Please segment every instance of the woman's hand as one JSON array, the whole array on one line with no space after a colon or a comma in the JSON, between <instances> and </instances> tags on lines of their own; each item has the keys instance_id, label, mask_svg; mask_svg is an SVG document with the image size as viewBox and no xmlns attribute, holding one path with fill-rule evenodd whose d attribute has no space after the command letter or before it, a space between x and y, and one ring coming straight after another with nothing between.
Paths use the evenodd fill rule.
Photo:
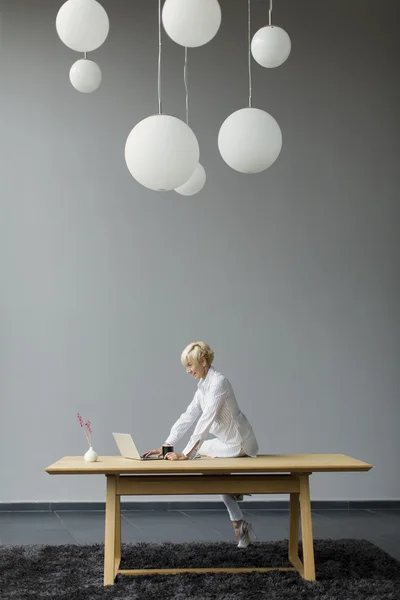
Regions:
<instances>
[{"instance_id":1,"label":"woman's hand","mask_svg":"<svg viewBox=\"0 0 400 600\"><path fill-rule=\"evenodd\" d=\"M147 452L142 455L142 458L146 458L151 455L163 456L162 455L162 447L159 447Z\"/></svg>"},{"instance_id":2,"label":"woman's hand","mask_svg":"<svg viewBox=\"0 0 400 600\"><path fill-rule=\"evenodd\" d=\"M189 460L187 456L184 454L182 453L170 452L166 454L164 458L167 460L177 461L178 460Z\"/></svg>"}]
</instances>

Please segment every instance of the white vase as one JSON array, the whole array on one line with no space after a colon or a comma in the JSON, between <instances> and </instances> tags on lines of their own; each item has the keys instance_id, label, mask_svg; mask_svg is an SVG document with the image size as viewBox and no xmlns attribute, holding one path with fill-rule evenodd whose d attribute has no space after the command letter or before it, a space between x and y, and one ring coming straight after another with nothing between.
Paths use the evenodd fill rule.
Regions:
<instances>
[{"instance_id":1,"label":"white vase","mask_svg":"<svg viewBox=\"0 0 400 600\"><path fill-rule=\"evenodd\" d=\"M96 462L98 459L98 455L94 449L92 448L94 447L90 447L84 456L85 461L90 462Z\"/></svg>"}]
</instances>

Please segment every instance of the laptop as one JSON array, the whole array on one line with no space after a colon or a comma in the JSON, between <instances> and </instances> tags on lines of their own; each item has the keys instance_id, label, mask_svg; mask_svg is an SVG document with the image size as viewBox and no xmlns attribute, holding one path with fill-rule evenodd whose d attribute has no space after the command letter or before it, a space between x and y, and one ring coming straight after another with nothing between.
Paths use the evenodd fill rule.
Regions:
<instances>
[{"instance_id":1,"label":"laptop","mask_svg":"<svg viewBox=\"0 0 400 600\"><path fill-rule=\"evenodd\" d=\"M164 460L163 456L159 457L156 455L151 455L145 458L140 455L134 442L130 434L122 433L112 433L119 450L122 457L134 460Z\"/></svg>"}]
</instances>

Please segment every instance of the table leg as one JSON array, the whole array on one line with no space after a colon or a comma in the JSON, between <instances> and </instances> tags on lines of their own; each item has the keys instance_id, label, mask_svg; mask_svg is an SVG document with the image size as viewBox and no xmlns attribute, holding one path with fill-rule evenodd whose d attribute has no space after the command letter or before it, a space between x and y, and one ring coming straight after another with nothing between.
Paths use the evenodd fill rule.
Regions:
<instances>
[{"instance_id":1,"label":"table leg","mask_svg":"<svg viewBox=\"0 0 400 600\"><path fill-rule=\"evenodd\" d=\"M117 575L120 564L121 558L121 525L120 502L120 497L118 494L116 497L116 529L115 552L115 576Z\"/></svg>"},{"instance_id":2,"label":"table leg","mask_svg":"<svg viewBox=\"0 0 400 600\"><path fill-rule=\"evenodd\" d=\"M299 493L290 493L290 514L289 537L289 559L292 564L298 567L300 562L298 557L299 547Z\"/></svg>"},{"instance_id":3,"label":"table leg","mask_svg":"<svg viewBox=\"0 0 400 600\"><path fill-rule=\"evenodd\" d=\"M311 581L315 581L315 567L313 542L312 527L311 506L310 499L309 474L301 474L299 478L300 480L300 503L301 517L302 537L303 549L304 579Z\"/></svg>"},{"instance_id":4,"label":"table leg","mask_svg":"<svg viewBox=\"0 0 400 600\"><path fill-rule=\"evenodd\" d=\"M105 538L104 561L104 585L111 585L114 583L116 574L116 565L119 560L118 555L118 545L120 554L120 521L119 498L116 493L117 485L117 476L107 475L106 509L105 522Z\"/></svg>"}]
</instances>

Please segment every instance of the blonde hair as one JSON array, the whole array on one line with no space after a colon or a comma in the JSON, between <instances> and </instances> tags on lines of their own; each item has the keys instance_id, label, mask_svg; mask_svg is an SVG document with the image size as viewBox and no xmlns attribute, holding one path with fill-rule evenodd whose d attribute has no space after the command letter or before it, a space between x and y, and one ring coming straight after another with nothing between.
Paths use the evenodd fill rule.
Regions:
<instances>
[{"instance_id":1,"label":"blonde hair","mask_svg":"<svg viewBox=\"0 0 400 600\"><path fill-rule=\"evenodd\" d=\"M189 362L199 364L202 359L205 358L207 362L208 366L210 366L214 359L214 353L209 346L209 345L201 341L190 343L183 351L181 355L181 362L183 366L187 366Z\"/></svg>"}]
</instances>

